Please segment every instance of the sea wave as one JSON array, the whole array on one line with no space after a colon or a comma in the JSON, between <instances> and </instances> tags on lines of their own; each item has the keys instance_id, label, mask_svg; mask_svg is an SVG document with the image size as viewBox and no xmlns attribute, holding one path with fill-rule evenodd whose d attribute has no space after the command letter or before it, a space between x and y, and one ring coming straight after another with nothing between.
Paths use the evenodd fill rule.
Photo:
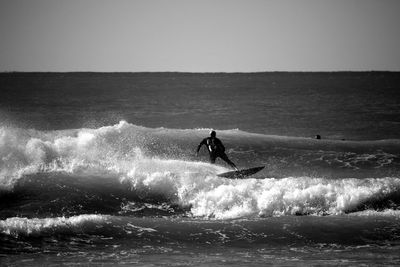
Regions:
<instances>
[{"instance_id":1,"label":"sea wave","mask_svg":"<svg viewBox=\"0 0 400 267\"><path fill-rule=\"evenodd\" d=\"M228 153L242 165L257 164L267 165L266 169L258 174L257 179L235 180L220 178L216 174L229 170L224 167L203 162L193 156L194 145L206 134L205 130L185 130L158 128L154 129L138 126L122 121L115 125L91 129L78 129L55 131L38 131L30 129L0 128L0 179L1 217L20 216L26 214L54 214L58 216L91 213L120 214L124 212L134 213L138 210L151 210L150 215L156 210L183 210L190 216L221 219L261 216L304 215L312 214L317 215L340 214L369 209L397 209L399 205L400 178L396 175L399 160L394 141L360 142L339 142L283 137L273 137L233 130L218 132L230 146ZM315 171L321 164L340 174L342 167L357 162L359 168L347 168L353 171L365 170L365 174L373 174L377 164L394 175L390 176L362 178L332 177L320 175L277 176L274 172L274 166L279 170L283 166L300 169L309 168ZM328 163L333 161L340 162L339 167ZM37 204L24 205L30 200ZM149 209L148 205L162 208ZM345 156L338 158L338 153Z\"/></svg>"},{"instance_id":2,"label":"sea wave","mask_svg":"<svg viewBox=\"0 0 400 267\"><path fill-rule=\"evenodd\" d=\"M207 216L221 219L254 216L309 215L307 214L322 215L342 214L376 206L384 206L388 207L393 204L399 206L400 178L362 179L351 179L333 180L321 178L300 177L298 178L270 179L244 181L235 181L234 183L222 184L216 187L205 190L196 195L191 201L193 205L191 212L197 216Z\"/></svg>"},{"instance_id":3,"label":"sea wave","mask_svg":"<svg viewBox=\"0 0 400 267\"><path fill-rule=\"evenodd\" d=\"M234 180L220 178L211 172L207 174L199 165L199 172L183 172L181 167L186 164L192 168L192 163L184 163L177 161L170 161L159 166L171 164L179 170L174 171L147 172L148 168L138 169L120 176L90 177L59 176L54 174L44 177L32 177L18 184L12 192L4 193L0 196L1 204L0 217L28 215L33 216L70 215L86 213L100 213L114 215L126 215L151 216L184 214L190 216L211 219L226 219L280 216L287 215L338 215L372 209L378 211L389 209L397 210L400 206L400 179L395 177L360 179L335 179L299 177ZM148 163L155 166L157 162Z\"/></svg>"},{"instance_id":4,"label":"sea wave","mask_svg":"<svg viewBox=\"0 0 400 267\"><path fill-rule=\"evenodd\" d=\"M200 158L194 158L195 147L208 133L208 129L184 129L148 128L132 124L121 120L118 124L92 129L85 128L54 131L39 131L32 129L26 129L7 127L0 127L0 188L10 188L17 179L23 176L36 173L60 171L68 173L84 172L88 169L94 170L117 171L123 166L132 165L143 159L153 159L193 161L203 161L207 160L205 151L201 149ZM308 138L272 136L250 133L234 129L217 132L226 144L228 154L239 166L260 165L267 165L266 171L274 177L301 176L324 176L339 173L338 177L376 177L397 176L400 172L400 140L364 141L360 142L350 141L326 140L317 140Z\"/></svg>"},{"instance_id":5,"label":"sea wave","mask_svg":"<svg viewBox=\"0 0 400 267\"><path fill-rule=\"evenodd\" d=\"M374 219L359 213L355 216L332 216L328 217L312 216L298 218L293 216L245 219L235 220L203 220L195 218L168 218L164 217L152 218L138 218L127 216L113 216L93 214L86 214L77 216L48 218L27 218L15 217L0 221L0 251L11 252L10 247L16 250L27 252L43 252L35 247L38 243L51 251L58 251L67 247L80 249L94 245L117 248L126 244L134 248L141 248L158 244L176 244L180 246L184 244L228 244L244 246L242 244L263 244L288 247L296 244L302 246L315 246L319 248L347 250L352 246L365 245L392 246L398 244L398 216L388 215L387 211L383 217L376 219L379 213L372 215Z\"/></svg>"}]
</instances>

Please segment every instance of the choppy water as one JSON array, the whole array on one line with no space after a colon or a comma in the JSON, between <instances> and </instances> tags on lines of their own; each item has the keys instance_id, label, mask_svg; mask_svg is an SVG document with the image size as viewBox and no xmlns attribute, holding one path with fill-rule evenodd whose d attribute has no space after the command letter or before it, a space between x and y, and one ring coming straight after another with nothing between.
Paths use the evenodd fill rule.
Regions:
<instances>
[{"instance_id":1,"label":"choppy water","mask_svg":"<svg viewBox=\"0 0 400 267\"><path fill-rule=\"evenodd\" d=\"M274 74L36 74L2 74L1 83L6 97L1 99L0 155L0 262L6 265L82 264L155 265L235 266L296 265L359 265L368 264L395 265L400 263L400 139L395 138L400 122L398 112L399 96L394 93L399 75L360 73L352 74ZM233 180L217 177L218 173L229 170L221 160L215 166L208 163L205 149L196 157L195 148L212 126L227 148L227 154L240 167L266 165L265 169L249 179ZM320 128L321 140L311 138L322 118L335 117L339 114L315 104L309 105L303 95L307 88L317 88L320 82L322 87L310 99L326 99L336 91L352 90L354 105L335 102L336 112L341 109L354 114L357 107L369 102L351 126L351 117L344 117L344 125L333 120ZM248 95L255 103L244 105L243 95L247 88L258 87ZM381 87L364 94L364 84L381 84L377 82L386 81ZM275 107L279 109L291 107L279 117L269 118ZM268 81L289 79L277 91ZM360 124L373 131L358 135ZM292 92L286 103L282 102L288 92ZM214 87L212 95L203 92ZM286 120L291 115L303 118ZM188 88L191 94L181 94ZM188 107L197 101L199 106ZM382 138L373 138L380 132Z\"/></svg>"}]
</instances>

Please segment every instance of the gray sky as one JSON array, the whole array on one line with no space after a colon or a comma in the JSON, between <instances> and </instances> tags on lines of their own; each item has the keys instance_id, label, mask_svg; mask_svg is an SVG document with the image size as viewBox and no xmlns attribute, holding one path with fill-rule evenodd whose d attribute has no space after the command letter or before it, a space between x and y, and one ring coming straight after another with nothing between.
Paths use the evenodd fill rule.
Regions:
<instances>
[{"instance_id":1,"label":"gray sky","mask_svg":"<svg viewBox=\"0 0 400 267\"><path fill-rule=\"evenodd\" d=\"M179 71L202 72L302 71L358 70L385 70L400 71L400 0L183 0L0 0L0 71Z\"/></svg>"}]
</instances>

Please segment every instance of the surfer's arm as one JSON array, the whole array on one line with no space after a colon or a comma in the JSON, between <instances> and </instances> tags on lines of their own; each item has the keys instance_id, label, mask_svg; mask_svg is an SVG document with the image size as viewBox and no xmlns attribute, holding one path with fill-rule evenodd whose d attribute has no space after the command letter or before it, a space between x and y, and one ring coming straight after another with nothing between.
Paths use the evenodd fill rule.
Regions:
<instances>
[{"instance_id":1,"label":"surfer's arm","mask_svg":"<svg viewBox=\"0 0 400 267\"><path fill-rule=\"evenodd\" d=\"M196 153L198 153L202 145L206 145L207 144L206 139L203 139L200 143L197 148Z\"/></svg>"}]
</instances>

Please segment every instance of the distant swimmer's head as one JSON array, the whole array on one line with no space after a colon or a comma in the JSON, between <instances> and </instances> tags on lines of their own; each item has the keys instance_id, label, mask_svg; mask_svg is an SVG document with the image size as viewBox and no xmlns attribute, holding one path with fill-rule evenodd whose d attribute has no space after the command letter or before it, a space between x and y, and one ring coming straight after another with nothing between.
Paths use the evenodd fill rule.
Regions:
<instances>
[{"instance_id":1,"label":"distant swimmer's head","mask_svg":"<svg viewBox=\"0 0 400 267\"><path fill-rule=\"evenodd\" d=\"M210 136L212 137L216 137L216 132L213 130L210 131Z\"/></svg>"}]
</instances>

